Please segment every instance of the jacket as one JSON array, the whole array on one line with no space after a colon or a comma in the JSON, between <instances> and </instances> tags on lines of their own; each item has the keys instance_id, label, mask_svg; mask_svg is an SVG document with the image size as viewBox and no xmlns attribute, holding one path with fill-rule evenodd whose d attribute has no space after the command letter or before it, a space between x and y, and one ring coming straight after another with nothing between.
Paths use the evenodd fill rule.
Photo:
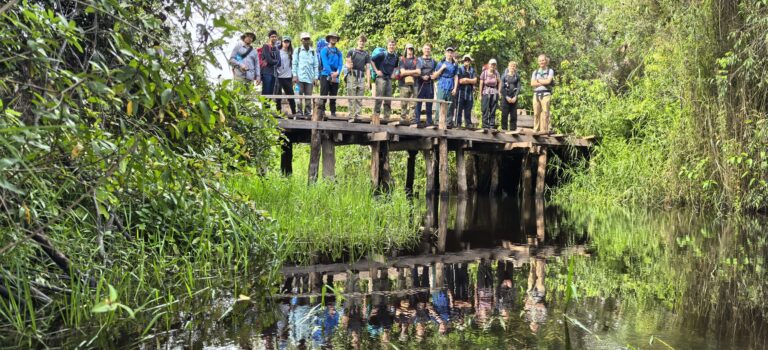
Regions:
<instances>
[{"instance_id":1,"label":"jacket","mask_svg":"<svg viewBox=\"0 0 768 350\"><path fill-rule=\"evenodd\" d=\"M300 46L294 50L292 62L292 68L293 76L303 83L313 83L318 77L318 57L314 49L305 49L301 46Z\"/></svg>"},{"instance_id":2,"label":"jacket","mask_svg":"<svg viewBox=\"0 0 768 350\"><path fill-rule=\"evenodd\" d=\"M233 49L229 59L229 63L233 68L233 74L235 79L244 79L252 81L260 78L260 69L257 52L256 48L252 48L251 52L245 57L242 56L248 51L248 47L241 43L238 43ZM247 71L243 71L239 68L241 64L245 64L248 69Z\"/></svg>"}]
</instances>

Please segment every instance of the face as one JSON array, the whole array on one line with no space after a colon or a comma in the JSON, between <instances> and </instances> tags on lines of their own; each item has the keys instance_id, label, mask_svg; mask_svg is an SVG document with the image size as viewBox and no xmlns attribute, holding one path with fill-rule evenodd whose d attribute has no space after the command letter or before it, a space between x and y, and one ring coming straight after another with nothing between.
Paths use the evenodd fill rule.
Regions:
<instances>
[{"instance_id":1,"label":"face","mask_svg":"<svg viewBox=\"0 0 768 350\"><path fill-rule=\"evenodd\" d=\"M547 65L547 60L545 56L539 56L538 61L539 66L542 68L546 67Z\"/></svg>"},{"instance_id":2,"label":"face","mask_svg":"<svg viewBox=\"0 0 768 350\"><path fill-rule=\"evenodd\" d=\"M291 41L289 40L284 40L283 43L283 47L287 47L291 45Z\"/></svg>"},{"instance_id":3,"label":"face","mask_svg":"<svg viewBox=\"0 0 768 350\"><path fill-rule=\"evenodd\" d=\"M309 38L302 38L302 40L301 41L303 46L308 47L311 43L311 39Z\"/></svg>"},{"instance_id":4,"label":"face","mask_svg":"<svg viewBox=\"0 0 768 350\"><path fill-rule=\"evenodd\" d=\"M396 43L394 42L389 42L387 45L387 49L390 53L395 51L396 47Z\"/></svg>"},{"instance_id":5,"label":"face","mask_svg":"<svg viewBox=\"0 0 768 350\"><path fill-rule=\"evenodd\" d=\"M452 51L445 51L445 55L446 59L453 59L454 55L454 52Z\"/></svg>"},{"instance_id":6,"label":"face","mask_svg":"<svg viewBox=\"0 0 768 350\"><path fill-rule=\"evenodd\" d=\"M269 37L269 41L273 43L277 42L278 38L279 37L275 34L274 34L270 36Z\"/></svg>"},{"instance_id":7,"label":"face","mask_svg":"<svg viewBox=\"0 0 768 350\"><path fill-rule=\"evenodd\" d=\"M468 66L466 67L470 66L471 62L469 59L465 59L463 62L464 66Z\"/></svg>"},{"instance_id":8,"label":"face","mask_svg":"<svg viewBox=\"0 0 768 350\"><path fill-rule=\"evenodd\" d=\"M518 65L514 63L510 63L508 66L508 69L511 71L516 71L517 66Z\"/></svg>"},{"instance_id":9,"label":"face","mask_svg":"<svg viewBox=\"0 0 768 350\"><path fill-rule=\"evenodd\" d=\"M357 44L357 48L360 50L364 49L366 42L361 39L358 39Z\"/></svg>"},{"instance_id":10,"label":"face","mask_svg":"<svg viewBox=\"0 0 768 350\"><path fill-rule=\"evenodd\" d=\"M431 54L431 47L427 45L423 46L423 52L425 56L430 56Z\"/></svg>"},{"instance_id":11,"label":"face","mask_svg":"<svg viewBox=\"0 0 768 350\"><path fill-rule=\"evenodd\" d=\"M333 44L334 45L338 42L338 38L334 37L331 37L329 43L329 44Z\"/></svg>"},{"instance_id":12,"label":"face","mask_svg":"<svg viewBox=\"0 0 768 350\"><path fill-rule=\"evenodd\" d=\"M497 66L497 64L496 63L492 63L488 66L490 66L491 70L496 70Z\"/></svg>"},{"instance_id":13,"label":"face","mask_svg":"<svg viewBox=\"0 0 768 350\"><path fill-rule=\"evenodd\" d=\"M244 36L243 42L247 45L248 45L252 44L253 40L254 39L250 36L246 36L245 38Z\"/></svg>"},{"instance_id":14,"label":"face","mask_svg":"<svg viewBox=\"0 0 768 350\"><path fill-rule=\"evenodd\" d=\"M410 57L414 55L414 49L412 48L410 48L406 50L407 55Z\"/></svg>"}]
</instances>

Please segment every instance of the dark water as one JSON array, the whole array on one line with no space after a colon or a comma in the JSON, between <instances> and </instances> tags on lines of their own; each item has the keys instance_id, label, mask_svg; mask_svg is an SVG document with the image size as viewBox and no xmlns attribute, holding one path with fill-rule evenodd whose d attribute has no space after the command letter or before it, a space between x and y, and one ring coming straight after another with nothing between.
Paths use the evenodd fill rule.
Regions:
<instances>
[{"instance_id":1,"label":"dark water","mask_svg":"<svg viewBox=\"0 0 768 350\"><path fill-rule=\"evenodd\" d=\"M331 263L283 268L285 279L280 291L263 306L240 310L227 317L213 313L186 328L193 331L161 336L144 348L279 349L314 348L357 349L768 349L766 259L768 252L763 217L718 220L685 212L644 212L594 208L566 209L531 201L520 205L516 198L474 197L467 199L427 200L429 211L424 221L427 228L422 244L409 250L349 263ZM235 301L229 297L211 308L228 309Z\"/></svg>"}]
</instances>

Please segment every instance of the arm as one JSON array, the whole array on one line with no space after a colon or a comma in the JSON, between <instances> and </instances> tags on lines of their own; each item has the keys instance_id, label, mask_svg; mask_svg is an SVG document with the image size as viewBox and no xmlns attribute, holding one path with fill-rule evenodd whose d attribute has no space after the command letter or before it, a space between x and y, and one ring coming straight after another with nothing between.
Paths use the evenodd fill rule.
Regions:
<instances>
[{"instance_id":1,"label":"arm","mask_svg":"<svg viewBox=\"0 0 768 350\"><path fill-rule=\"evenodd\" d=\"M515 98L516 99L519 94L521 90L521 79L518 78L516 84L516 89L513 98Z\"/></svg>"},{"instance_id":2,"label":"arm","mask_svg":"<svg viewBox=\"0 0 768 350\"><path fill-rule=\"evenodd\" d=\"M445 69L446 65L440 64L438 65L440 65L439 69L438 69L431 74L431 79L434 80L438 78L444 69Z\"/></svg>"},{"instance_id":3,"label":"arm","mask_svg":"<svg viewBox=\"0 0 768 350\"><path fill-rule=\"evenodd\" d=\"M298 82L299 57L298 52L299 49L294 49L293 55L292 58L292 67L293 83Z\"/></svg>"},{"instance_id":4,"label":"arm","mask_svg":"<svg viewBox=\"0 0 768 350\"><path fill-rule=\"evenodd\" d=\"M278 53L277 58L276 58L272 56L272 47L268 45L264 45L262 49L262 53L267 63L267 65L274 67L279 65L280 63L280 57Z\"/></svg>"},{"instance_id":5,"label":"arm","mask_svg":"<svg viewBox=\"0 0 768 350\"><path fill-rule=\"evenodd\" d=\"M457 93L458 87L458 75L454 75L453 79L454 81L452 92L453 96L454 95Z\"/></svg>"},{"instance_id":6,"label":"arm","mask_svg":"<svg viewBox=\"0 0 768 350\"><path fill-rule=\"evenodd\" d=\"M236 45L232 51L230 56L229 59L229 64L235 67L239 67L242 65L238 62L237 62L236 58L239 47L239 45Z\"/></svg>"},{"instance_id":7,"label":"arm","mask_svg":"<svg viewBox=\"0 0 768 350\"><path fill-rule=\"evenodd\" d=\"M484 70L482 74L481 72L480 78L479 91L481 95L483 90L484 84L484 78L485 72Z\"/></svg>"},{"instance_id":8,"label":"arm","mask_svg":"<svg viewBox=\"0 0 768 350\"><path fill-rule=\"evenodd\" d=\"M314 79L316 82L319 78L319 54L315 53L317 54L313 55L312 63L312 67L313 71Z\"/></svg>"}]
</instances>

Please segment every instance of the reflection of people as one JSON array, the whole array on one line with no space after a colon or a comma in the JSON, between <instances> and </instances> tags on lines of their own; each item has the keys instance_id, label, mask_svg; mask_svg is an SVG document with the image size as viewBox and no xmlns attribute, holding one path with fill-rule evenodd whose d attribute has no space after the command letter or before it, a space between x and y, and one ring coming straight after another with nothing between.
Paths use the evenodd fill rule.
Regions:
<instances>
[{"instance_id":1,"label":"reflection of people","mask_svg":"<svg viewBox=\"0 0 768 350\"><path fill-rule=\"evenodd\" d=\"M354 295L358 290L358 276L357 272L348 272L345 288L345 292L351 295L344 300L344 306L343 315L341 319L341 326L349 332L351 337L351 344L353 349L360 349L360 334L363 324L363 309L360 297Z\"/></svg>"},{"instance_id":2,"label":"reflection of people","mask_svg":"<svg viewBox=\"0 0 768 350\"><path fill-rule=\"evenodd\" d=\"M478 324L485 326L492 315L494 307L494 298L493 277L492 268L490 262L482 259L478 265L477 274L477 282L475 290L475 314Z\"/></svg>"},{"instance_id":3,"label":"reflection of people","mask_svg":"<svg viewBox=\"0 0 768 350\"><path fill-rule=\"evenodd\" d=\"M391 309L387 303L388 299L386 296L375 292L380 291L385 291L389 289L389 282L387 269L371 270L371 276L374 295L371 295L371 304L368 316L368 331L371 336L375 337L379 337L382 343L389 343L391 330L394 322L394 305Z\"/></svg>"},{"instance_id":4,"label":"reflection of people","mask_svg":"<svg viewBox=\"0 0 768 350\"><path fill-rule=\"evenodd\" d=\"M497 307L502 318L507 322L511 316L511 311L513 307L514 299L513 272L513 261L503 260L498 262L497 271L498 280L497 299Z\"/></svg>"},{"instance_id":5,"label":"reflection of people","mask_svg":"<svg viewBox=\"0 0 768 350\"><path fill-rule=\"evenodd\" d=\"M531 259L528 281L528 285L524 309L525 315L525 320L530 323L530 328L532 332L537 333L542 323L546 322L547 312L547 307L545 303L546 294L546 290L544 282L546 271L546 260L542 258L537 257Z\"/></svg>"}]
</instances>

